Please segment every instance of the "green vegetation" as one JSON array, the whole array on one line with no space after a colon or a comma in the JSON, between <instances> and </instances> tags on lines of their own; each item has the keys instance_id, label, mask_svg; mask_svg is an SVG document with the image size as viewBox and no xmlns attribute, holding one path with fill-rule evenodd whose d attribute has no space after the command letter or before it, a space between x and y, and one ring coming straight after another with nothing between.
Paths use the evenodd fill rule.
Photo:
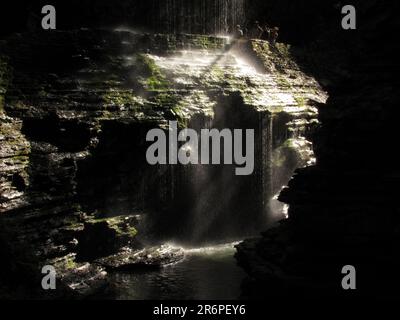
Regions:
<instances>
[{"instance_id":1,"label":"green vegetation","mask_svg":"<svg viewBox=\"0 0 400 320\"><path fill-rule=\"evenodd\" d=\"M135 109L138 104L140 104L140 99L134 95L135 94L131 91L125 91L110 89L107 93L102 96L103 99L107 104L119 106L132 107Z\"/></svg>"},{"instance_id":2,"label":"green vegetation","mask_svg":"<svg viewBox=\"0 0 400 320\"><path fill-rule=\"evenodd\" d=\"M281 77L277 77L276 81L279 86L283 89L291 89L292 87L291 83L284 77L282 75Z\"/></svg>"},{"instance_id":3,"label":"green vegetation","mask_svg":"<svg viewBox=\"0 0 400 320\"><path fill-rule=\"evenodd\" d=\"M137 234L137 230L135 227L131 226L129 222L125 220L128 216L116 216L118 217L104 218L95 218L90 220L89 223L96 224L102 224L107 223L108 227L112 229L116 232L117 236L123 236L121 237L127 236L131 238L135 237Z\"/></svg>"},{"instance_id":4,"label":"green vegetation","mask_svg":"<svg viewBox=\"0 0 400 320\"><path fill-rule=\"evenodd\" d=\"M276 43L276 45L275 46L281 55L289 59L292 59L291 54L291 46L287 44L281 43Z\"/></svg>"},{"instance_id":5,"label":"green vegetation","mask_svg":"<svg viewBox=\"0 0 400 320\"><path fill-rule=\"evenodd\" d=\"M180 126L186 126L186 121L184 115L178 104L179 104L179 100L175 92L171 90L170 85L168 81L159 68L153 59L151 59L148 55L144 54L139 54L138 62L142 63L145 68L144 73L148 76L144 83L147 90L157 92L156 96L153 99L154 103L159 107L169 110L174 119L178 119L177 120Z\"/></svg>"},{"instance_id":6,"label":"green vegetation","mask_svg":"<svg viewBox=\"0 0 400 320\"><path fill-rule=\"evenodd\" d=\"M75 269L77 267L76 263L74 259L74 257L68 256L67 256L65 263L65 268L68 270Z\"/></svg>"},{"instance_id":7,"label":"green vegetation","mask_svg":"<svg viewBox=\"0 0 400 320\"><path fill-rule=\"evenodd\" d=\"M172 107L175 106L178 102L178 97L172 92L161 92L163 93L159 93L154 99L154 101L157 105L162 106Z\"/></svg>"},{"instance_id":8,"label":"green vegetation","mask_svg":"<svg viewBox=\"0 0 400 320\"><path fill-rule=\"evenodd\" d=\"M221 40L213 37L202 35L203 36L199 36L201 35L197 36L197 40L195 37L195 44L198 44L201 48L206 49L217 49L221 47L222 45Z\"/></svg>"},{"instance_id":9,"label":"green vegetation","mask_svg":"<svg viewBox=\"0 0 400 320\"><path fill-rule=\"evenodd\" d=\"M145 85L147 89L154 91L159 91L168 90L169 84L165 77L161 72L161 71L156 64L155 61L145 54L140 54L137 61L143 64L145 68L145 72L148 76L145 81Z\"/></svg>"},{"instance_id":10,"label":"green vegetation","mask_svg":"<svg viewBox=\"0 0 400 320\"><path fill-rule=\"evenodd\" d=\"M303 107L306 106L307 102L307 99L306 98L301 96L296 96L298 97L294 97L295 100L299 107Z\"/></svg>"}]
</instances>

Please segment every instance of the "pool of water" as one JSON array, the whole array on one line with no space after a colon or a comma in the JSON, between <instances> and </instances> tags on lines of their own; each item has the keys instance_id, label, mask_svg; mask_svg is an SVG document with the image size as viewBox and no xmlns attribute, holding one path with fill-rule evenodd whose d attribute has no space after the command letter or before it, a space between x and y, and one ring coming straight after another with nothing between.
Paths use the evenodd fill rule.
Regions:
<instances>
[{"instance_id":1,"label":"pool of water","mask_svg":"<svg viewBox=\"0 0 400 320\"><path fill-rule=\"evenodd\" d=\"M175 300L199 300L203 299L212 300L230 300L237 299L240 295L240 285L246 274L236 265L234 243L195 249L187 249L185 258L182 262L164 267L160 270L147 272L135 273L113 273L110 278L113 289L114 299L135 300L166 300L170 299Z\"/></svg>"}]
</instances>

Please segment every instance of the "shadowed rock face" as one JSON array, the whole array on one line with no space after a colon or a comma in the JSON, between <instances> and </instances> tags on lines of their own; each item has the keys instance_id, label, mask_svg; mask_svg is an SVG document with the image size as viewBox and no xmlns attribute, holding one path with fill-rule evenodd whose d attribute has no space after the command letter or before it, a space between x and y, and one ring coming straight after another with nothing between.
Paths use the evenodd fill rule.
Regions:
<instances>
[{"instance_id":1,"label":"shadowed rock face","mask_svg":"<svg viewBox=\"0 0 400 320\"><path fill-rule=\"evenodd\" d=\"M7 90L2 108L2 187L2 223L15 233L15 243L29 243L39 260L53 261L61 269L72 270L77 255L85 261L109 254L128 242L130 246L140 247L140 221L133 218L145 214L148 224L157 237L175 238L180 234L185 241L202 241L220 236L233 237L253 234L270 219L268 201L280 190L296 167L307 165L313 154L307 138L315 126L316 104L325 102L326 95L313 78L306 76L292 60L290 48L282 45L273 48L263 41L228 43L226 38L183 35L153 35L119 31L80 30L47 34L35 33L14 35L1 45L2 68L3 93ZM256 130L256 175L234 181L234 167L204 168L199 173L195 167L149 166L146 161L146 134L151 127L166 130L167 120L177 120L181 128L252 128ZM127 225L123 223L116 231L113 217L122 215L133 221ZM97 270L101 280L103 270L84 268L89 276ZM229 186L230 201L221 202ZM95 254L90 255L91 247L96 247ZM99 233L105 235L103 244ZM268 149L263 148L268 140Z\"/></svg>"},{"instance_id":2,"label":"shadowed rock face","mask_svg":"<svg viewBox=\"0 0 400 320\"><path fill-rule=\"evenodd\" d=\"M185 255L184 250L180 248L174 248L170 246L163 245L158 247L152 247L137 251L133 251L129 248L124 248L119 253L102 259L96 260L96 264L103 266L108 270L130 271L145 270L156 270L168 265L177 263L184 259Z\"/></svg>"},{"instance_id":3,"label":"shadowed rock face","mask_svg":"<svg viewBox=\"0 0 400 320\"><path fill-rule=\"evenodd\" d=\"M312 158L311 145L306 139L315 124L316 111L314 104L325 102L326 96L314 79L306 76L290 58L290 48L280 45L274 48L262 41L238 41L225 46L224 50L213 51L196 49L188 50L176 50L168 55L150 56L174 89L178 108L177 113L183 123L194 129L209 128L254 129L256 138L255 173L247 178L234 175L234 166L213 167L207 166L188 166L174 173L172 179L179 188L175 191L177 200L170 208L182 223L179 234L185 242L195 241L200 242L232 238L246 234L254 234L267 224L284 216L270 208L270 200L288 181L295 168L306 165ZM173 228L173 236L176 240L176 230Z\"/></svg>"},{"instance_id":4,"label":"shadowed rock face","mask_svg":"<svg viewBox=\"0 0 400 320\"><path fill-rule=\"evenodd\" d=\"M399 237L400 224L398 206L393 200L398 179L398 166L388 151L393 149L396 132L394 111L399 101L395 86L398 66L396 55L398 44L388 35L398 31L397 17L393 14L394 3L386 5L377 1L356 2L359 21L358 30L353 32L333 31L334 17L326 20L315 42L305 47L303 53L297 61L325 84L330 96L326 105L319 106L320 129L315 133L314 140L317 165L299 170L278 198L290 205L289 218L278 227L264 233L261 239L246 241L238 247L237 259L255 281L248 285L244 295L254 297L298 297L335 296L347 298L367 296L398 297ZM354 292L345 292L341 289L342 267L349 264L356 266L358 290ZM290 29L290 22L284 28Z\"/></svg>"}]
</instances>

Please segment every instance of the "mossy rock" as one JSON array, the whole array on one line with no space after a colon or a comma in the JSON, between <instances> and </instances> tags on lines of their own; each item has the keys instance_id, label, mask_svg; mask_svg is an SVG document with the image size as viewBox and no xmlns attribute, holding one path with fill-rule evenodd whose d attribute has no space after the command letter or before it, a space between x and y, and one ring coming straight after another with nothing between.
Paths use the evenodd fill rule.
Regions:
<instances>
[{"instance_id":1,"label":"mossy rock","mask_svg":"<svg viewBox=\"0 0 400 320\"><path fill-rule=\"evenodd\" d=\"M132 225L136 225L138 222L137 216L115 216L117 217L106 218L92 219L85 223L95 225L101 224L105 224L116 232L118 236L126 236L134 238L137 234L137 229Z\"/></svg>"},{"instance_id":2,"label":"mossy rock","mask_svg":"<svg viewBox=\"0 0 400 320\"><path fill-rule=\"evenodd\" d=\"M133 91L128 91L116 90L110 89L109 91L102 96L102 98L105 102L107 105L114 106L130 108L134 110L139 109L139 107L143 105L143 103L141 99L135 95Z\"/></svg>"},{"instance_id":3,"label":"mossy rock","mask_svg":"<svg viewBox=\"0 0 400 320\"><path fill-rule=\"evenodd\" d=\"M102 218L91 218L84 223L84 229L78 234L78 256L80 260L90 261L94 259L112 254L116 252L124 246L134 246L137 233L136 225L138 222L137 216L116 216L118 217Z\"/></svg>"},{"instance_id":4,"label":"mossy rock","mask_svg":"<svg viewBox=\"0 0 400 320\"><path fill-rule=\"evenodd\" d=\"M144 54L138 54L137 62L142 64L144 67L143 72L144 70L144 76L148 77L142 82L146 89L153 91L161 91L168 90L169 86L169 83L166 78L158 67L154 60L149 57L148 55Z\"/></svg>"}]
</instances>

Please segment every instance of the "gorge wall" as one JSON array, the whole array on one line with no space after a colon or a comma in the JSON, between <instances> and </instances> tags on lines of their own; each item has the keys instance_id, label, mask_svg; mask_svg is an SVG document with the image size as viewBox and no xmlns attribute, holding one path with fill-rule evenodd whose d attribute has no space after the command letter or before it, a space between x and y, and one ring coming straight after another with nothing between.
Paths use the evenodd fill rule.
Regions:
<instances>
[{"instance_id":1,"label":"gorge wall","mask_svg":"<svg viewBox=\"0 0 400 320\"><path fill-rule=\"evenodd\" d=\"M267 1L264 5L269 8L269 14L282 28L285 39L298 44L298 62L322 83L330 95L327 104L319 106L319 118L321 125L313 138L317 162L315 166L298 170L286 189L285 188L278 199L289 204L288 219L278 227L264 233L261 239L246 241L238 247L237 259L251 276L245 295L253 297L317 297L336 296L346 298L368 297L397 297L399 257L398 253L399 233L398 205L393 201L398 178L398 168L393 157L377 150L392 150L396 130L393 115L398 102L396 74L399 66L396 56L399 44L389 35L397 32L399 26L396 15L398 4L375 1L354 1L358 17L358 28L354 31L345 31L340 28L340 16L337 2L307 3L307 13L301 7L304 3L287 1ZM341 289L341 268L346 265L355 265L357 272L357 291L346 292ZM296 28L298 21L305 21L306 30ZM286 7L285 16L279 13ZM328 14L336 9L336 14Z\"/></svg>"},{"instance_id":2,"label":"gorge wall","mask_svg":"<svg viewBox=\"0 0 400 320\"><path fill-rule=\"evenodd\" d=\"M84 289L96 288L91 279L104 280L104 271L92 261L114 253L124 246L138 249L158 241L172 240L187 244L221 241L252 236L283 215L269 202L287 182L295 168L306 165L314 156L308 138L316 124L316 104L326 101L326 95L315 80L302 72L290 55L289 48L282 44L272 47L265 41L230 42L224 37L144 33L90 29L72 31L34 32L11 35L1 43L2 71L1 166L1 226L6 232L1 240L4 245L6 260L14 265L5 267L5 274L16 273L37 274L31 278L33 288L39 288L40 265L52 264L63 277L67 292L78 283L84 283ZM255 174L247 177L237 177L233 166L150 166L146 160L146 134L152 127L168 131L168 120L176 120L181 128L254 129L256 133Z\"/></svg>"}]
</instances>

